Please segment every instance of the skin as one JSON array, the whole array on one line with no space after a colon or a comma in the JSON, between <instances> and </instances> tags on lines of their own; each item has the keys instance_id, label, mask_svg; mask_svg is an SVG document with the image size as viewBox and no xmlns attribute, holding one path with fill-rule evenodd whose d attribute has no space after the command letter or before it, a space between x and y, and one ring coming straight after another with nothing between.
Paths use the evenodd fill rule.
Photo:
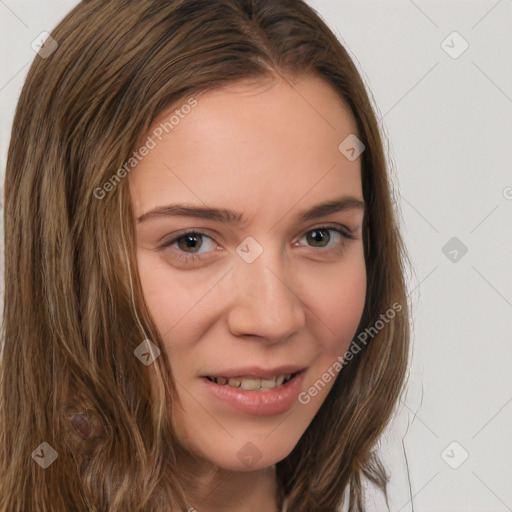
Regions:
<instances>
[{"instance_id":1,"label":"skin","mask_svg":"<svg viewBox=\"0 0 512 512\"><path fill-rule=\"evenodd\" d=\"M298 220L299 213L321 203L349 196L363 201L360 158L350 162L338 149L339 144L356 130L353 117L334 90L317 77L307 75L291 84L279 78L256 83L242 82L198 96L197 105L140 163L128 177L135 219L158 207L178 203L190 206L208 206L241 212L248 220L242 225L194 217L158 215L137 222L137 261L145 300L161 335L170 361L180 404L174 418L179 438L201 460L194 483L184 482L190 506L202 512L228 511L247 512L277 510L274 464L288 456L323 403L334 379L306 405L297 401L284 413L267 416L241 413L205 391L202 375L222 375L222 370L253 364L266 368L293 363L306 368L302 392L311 387L350 346L365 305L366 275L362 238L363 208L353 208L304 222ZM235 250L247 236L253 237L264 251L251 263L246 262ZM250 441L256 448L259 458L249 469L236 454ZM185 240L171 242L185 227L207 235L193 239L193 247L188 249ZM155 121L155 127L170 116L177 107L171 107ZM354 237L348 240L332 229L340 229ZM181 261L187 255L199 256L198 260ZM313 235L316 229L326 226L328 230Z\"/></svg>"}]
</instances>

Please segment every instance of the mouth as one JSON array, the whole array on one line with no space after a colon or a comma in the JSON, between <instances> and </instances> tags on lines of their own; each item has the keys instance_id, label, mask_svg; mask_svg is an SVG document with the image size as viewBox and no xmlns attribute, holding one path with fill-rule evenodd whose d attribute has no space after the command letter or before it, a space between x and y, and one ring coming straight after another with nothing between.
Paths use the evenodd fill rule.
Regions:
<instances>
[{"instance_id":1,"label":"mouth","mask_svg":"<svg viewBox=\"0 0 512 512\"><path fill-rule=\"evenodd\" d=\"M239 388L246 391L267 391L277 389L282 387L295 378L301 371L296 371L298 372L277 375L269 378L262 378L250 376L226 377L221 376L219 377L206 376L206 379L216 384L233 388Z\"/></svg>"},{"instance_id":2,"label":"mouth","mask_svg":"<svg viewBox=\"0 0 512 512\"><path fill-rule=\"evenodd\" d=\"M292 408L304 384L306 370L288 366L266 371L254 368L250 368L221 372L225 375L202 376L205 392L224 404L243 413L260 416L267 416L280 414Z\"/></svg>"}]
</instances>

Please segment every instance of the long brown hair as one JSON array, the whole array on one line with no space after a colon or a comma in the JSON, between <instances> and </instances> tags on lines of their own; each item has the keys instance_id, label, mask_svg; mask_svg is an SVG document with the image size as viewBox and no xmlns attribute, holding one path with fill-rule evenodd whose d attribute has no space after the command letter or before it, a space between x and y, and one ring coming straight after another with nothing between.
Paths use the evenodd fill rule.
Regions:
<instances>
[{"instance_id":1,"label":"long brown hair","mask_svg":"<svg viewBox=\"0 0 512 512\"><path fill-rule=\"evenodd\" d=\"M367 299L358 332L373 326L394 303L402 307L361 348L360 352L343 368L322 407L290 455L277 464L277 480L285 496L284 510L291 512L336 511L343 503L346 488L350 511L364 511L363 480L368 479L385 491L388 478L373 449L395 409L406 375L409 341L409 314L404 276L405 251L399 232L383 145L376 117L360 74L341 43L313 9L301 0L83 0L51 33L55 43L34 59L17 107L8 155L5 184L5 290L0 392L0 512L92 510L97 511L155 511L188 509L177 464L181 449L170 420L175 402L175 389L164 347L143 299L135 258L135 233L126 179L117 180L108 194L95 194L126 162L162 110L238 80L263 80L276 74L289 81L312 73L334 88L353 114L365 150L361 156L363 194L366 205L364 250L367 273ZM146 367L134 356L134 349L147 337L163 352L153 365ZM59 457L44 470L35 459L51 447ZM156 393L148 378L148 368L160 383Z\"/></svg>"}]
</instances>

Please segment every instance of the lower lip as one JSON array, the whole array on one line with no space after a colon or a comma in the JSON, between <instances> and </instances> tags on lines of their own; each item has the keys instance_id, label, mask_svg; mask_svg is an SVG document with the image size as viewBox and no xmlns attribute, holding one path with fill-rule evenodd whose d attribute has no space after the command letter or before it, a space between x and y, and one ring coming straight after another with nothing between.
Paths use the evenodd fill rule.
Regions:
<instances>
[{"instance_id":1,"label":"lower lip","mask_svg":"<svg viewBox=\"0 0 512 512\"><path fill-rule=\"evenodd\" d=\"M296 400L302 388L304 377L304 370L299 373L290 381L284 385L278 388L264 391L249 391L227 385L220 385L205 378L203 380L208 391L222 401L241 412L256 415L267 416L280 414L290 409Z\"/></svg>"}]
</instances>

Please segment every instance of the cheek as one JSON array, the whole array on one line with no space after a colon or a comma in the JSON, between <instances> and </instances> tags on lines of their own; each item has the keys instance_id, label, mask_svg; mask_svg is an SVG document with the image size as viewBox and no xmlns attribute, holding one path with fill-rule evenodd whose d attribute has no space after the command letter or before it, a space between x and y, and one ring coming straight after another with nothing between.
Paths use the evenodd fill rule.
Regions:
<instances>
[{"instance_id":1,"label":"cheek","mask_svg":"<svg viewBox=\"0 0 512 512\"><path fill-rule=\"evenodd\" d=\"M315 281L309 280L307 285L310 289L308 305L313 314L314 322L317 326L316 338L321 347L322 352L333 356L345 351L353 337L359 324L364 308L366 297L366 270L362 248L353 257L338 267L316 277Z\"/></svg>"},{"instance_id":2,"label":"cheek","mask_svg":"<svg viewBox=\"0 0 512 512\"><path fill-rule=\"evenodd\" d=\"M173 272L169 264L149 251L140 250L138 254L138 270L144 298L150 312L156 323L158 330L163 334L175 329L180 329L182 324L186 324L188 319L188 313L201 302L201 298L207 290L208 282L201 285L191 283L190 279L185 273Z\"/></svg>"},{"instance_id":3,"label":"cheek","mask_svg":"<svg viewBox=\"0 0 512 512\"><path fill-rule=\"evenodd\" d=\"M174 323L174 313L180 306L175 293L171 291L174 287L168 285L162 263L152 261L151 257L139 256L139 262L138 266L141 285L145 302L160 334L162 335L170 330Z\"/></svg>"},{"instance_id":4,"label":"cheek","mask_svg":"<svg viewBox=\"0 0 512 512\"><path fill-rule=\"evenodd\" d=\"M363 312L366 298L366 269L362 249L356 258L346 261L346 265L340 265L336 270L329 273L329 280L326 275L322 287L316 286L310 300L313 321L309 322L314 326L312 330L316 344L315 350L316 356L312 365L305 378L303 389L298 398L306 423L310 422L317 413L332 387L342 367L343 358L350 346L357 333L357 329ZM320 278L316 281L320 285Z\"/></svg>"}]
</instances>

